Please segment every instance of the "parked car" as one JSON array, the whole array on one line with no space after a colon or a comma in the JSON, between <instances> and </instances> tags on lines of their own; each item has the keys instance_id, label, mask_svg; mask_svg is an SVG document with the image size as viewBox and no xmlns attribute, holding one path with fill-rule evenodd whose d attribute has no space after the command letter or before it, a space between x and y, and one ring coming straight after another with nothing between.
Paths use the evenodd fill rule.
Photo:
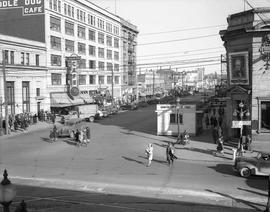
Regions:
<instances>
[{"instance_id":1,"label":"parked car","mask_svg":"<svg viewBox=\"0 0 270 212\"><path fill-rule=\"evenodd\" d=\"M249 177L250 175L254 175L269 176L270 174L270 153L257 153L259 154L255 157L237 157L235 160L234 166L233 169L239 173L241 177Z\"/></svg>"},{"instance_id":2,"label":"parked car","mask_svg":"<svg viewBox=\"0 0 270 212\"><path fill-rule=\"evenodd\" d=\"M61 123L64 124L69 121L72 120L77 119L79 118L78 113L77 111L67 111L66 113L62 112L64 113L60 114L61 119Z\"/></svg>"},{"instance_id":3,"label":"parked car","mask_svg":"<svg viewBox=\"0 0 270 212\"><path fill-rule=\"evenodd\" d=\"M136 103L134 102L131 103L122 105L119 107L123 110L136 110L138 107Z\"/></svg>"}]
</instances>

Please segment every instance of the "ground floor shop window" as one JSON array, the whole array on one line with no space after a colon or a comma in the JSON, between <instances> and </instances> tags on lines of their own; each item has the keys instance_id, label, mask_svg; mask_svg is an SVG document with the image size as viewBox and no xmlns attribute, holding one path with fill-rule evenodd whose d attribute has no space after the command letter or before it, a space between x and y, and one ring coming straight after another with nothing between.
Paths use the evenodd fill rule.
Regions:
<instances>
[{"instance_id":1,"label":"ground floor shop window","mask_svg":"<svg viewBox=\"0 0 270 212\"><path fill-rule=\"evenodd\" d=\"M261 101L261 117L260 121L261 131L269 131L270 133L270 101Z\"/></svg>"},{"instance_id":2,"label":"ground floor shop window","mask_svg":"<svg viewBox=\"0 0 270 212\"><path fill-rule=\"evenodd\" d=\"M6 82L7 90L7 101L9 114L15 114L15 98L14 83L13 81L8 81Z\"/></svg>"},{"instance_id":3,"label":"ground floor shop window","mask_svg":"<svg viewBox=\"0 0 270 212\"><path fill-rule=\"evenodd\" d=\"M22 90L23 106L23 112L30 112L30 97L29 82L22 82Z\"/></svg>"}]
</instances>

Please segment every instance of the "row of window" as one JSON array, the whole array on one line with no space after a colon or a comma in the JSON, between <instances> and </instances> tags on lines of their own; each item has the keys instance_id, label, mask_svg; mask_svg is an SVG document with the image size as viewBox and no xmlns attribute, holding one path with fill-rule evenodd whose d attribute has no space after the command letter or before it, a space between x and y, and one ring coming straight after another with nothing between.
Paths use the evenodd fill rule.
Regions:
<instances>
[{"instance_id":1,"label":"row of window","mask_svg":"<svg viewBox=\"0 0 270 212\"><path fill-rule=\"evenodd\" d=\"M61 19L51 16L50 19L50 29L54 31L61 32ZM107 46L113 47L115 48L119 48L119 39L115 37L113 38L112 36L108 35L106 35L106 42ZM67 21L65 21L65 32L67 35L71 35L74 36L74 23ZM77 28L77 35L79 38L86 39L86 29L84 26L78 25ZM91 41L96 41L96 31L91 29L88 29L88 39ZM105 44L105 34L101 32L98 32L98 43L101 44ZM114 44L113 42L114 40Z\"/></svg>"},{"instance_id":2,"label":"row of window","mask_svg":"<svg viewBox=\"0 0 270 212\"><path fill-rule=\"evenodd\" d=\"M35 66L39 66L39 54L35 54L35 63L31 61L30 60L30 53L22 52L20 52L20 63L16 61L19 61L17 60L16 60L15 55L18 56L18 54L13 51L6 50L4 51L5 63L8 64L12 65L17 64L30 66L29 65L35 64Z\"/></svg>"},{"instance_id":3,"label":"row of window","mask_svg":"<svg viewBox=\"0 0 270 212\"><path fill-rule=\"evenodd\" d=\"M78 75L78 81L79 85L88 85L86 84L93 85L101 85L105 84L105 76L101 75ZM52 85L62 85L62 75L57 73L52 73L51 76L51 81ZM120 82L120 77L118 76L114 76L114 84L118 85ZM112 76L106 76L107 84L112 84ZM89 76L88 84L87 82L87 76Z\"/></svg>"},{"instance_id":4,"label":"row of window","mask_svg":"<svg viewBox=\"0 0 270 212\"><path fill-rule=\"evenodd\" d=\"M105 71L105 62L99 61L98 62L98 63L94 60L90 60L88 61L89 65L88 68L90 69L94 69L99 68L97 69ZM51 57L51 66L62 66L62 59L61 55L56 55L52 54ZM115 64L108 62L106 64L106 71L119 71L119 64ZM86 60L85 59L81 59L78 65L78 68L83 69L87 68L86 64ZM97 66L98 65L98 68Z\"/></svg>"},{"instance_id":5,"label":"row of window","mask_svg":"<svg viewBox=\"0 0 270 212\"><path fill-rule=\"evenodd\" d=\"M79 9L76 9L76 13L77 15L76 17L79 21L90 24L90 25L95 26L96 26L96 18L97 20L97 27L108 32L113 33L116 35L119 35L119 27L114 25L114 27L111 23L107 22L106 23L106 30L105 27L105 21L102 19L98 17L96 17L92 14L87 14L87 23L86 21L86 12L83 11ZM51 9L59 13L61 13L61 1L59 0L50 0L49 4L50 8ZM64 14L70 17L74 18L75 16L75 11L74 7L68 4L64 3Z\"/></svg>"},{"instance_id":6,"label":"row of window","mask_svg":"<svg viewBox=\"0 0 270 212\"><path fill-rule=\"evenodd\" d=\"M53 36L51 36L51 48L57 50L61 50L61 38ZM76 51L75 50L75 42L71 40L66 39L65 42L65 51L72 52ZM112 50L107 49L106 52L106 58L109 59L119 60L119 52L115 51L113 52ZM78 54L86 54L86 44L78 42L77 46L78 48ZM96 47L91 45L88 45L88 54L91 56L96 56ZM100 47L97 48L98 52L98 57L101 58L105 58L105 49ZM113 58L113 54L114 52L114 57Z\"/></svg>"}]
</instances>

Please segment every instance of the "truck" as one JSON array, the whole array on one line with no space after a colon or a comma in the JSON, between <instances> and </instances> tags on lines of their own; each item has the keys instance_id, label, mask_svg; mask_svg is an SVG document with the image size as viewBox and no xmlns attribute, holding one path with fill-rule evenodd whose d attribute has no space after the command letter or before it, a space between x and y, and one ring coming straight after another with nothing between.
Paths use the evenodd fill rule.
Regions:
<instances>
[{"instance_id":1,"label":"truck","mask_svg":"<svg viewBox=\"0 0 270 212\"><path fill-rule=\"evenodd\" d=\"M74 110L78 112L78 117L82 119L84 119L91 122L94 122L94 120L99 118L103 115L100 112L97 104L85 104L83 105L78 105L74 107Z\"/></svg>"}]
</instances>

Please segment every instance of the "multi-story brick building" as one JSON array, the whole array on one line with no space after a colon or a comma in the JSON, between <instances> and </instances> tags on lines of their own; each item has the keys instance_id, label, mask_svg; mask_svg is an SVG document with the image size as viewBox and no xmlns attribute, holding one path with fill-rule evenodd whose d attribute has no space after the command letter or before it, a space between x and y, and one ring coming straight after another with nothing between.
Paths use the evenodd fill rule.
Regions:
<instances>
[{"instance_id":1,"label":"multi-story brick building","mask_svg":"<svg viewBox=\"0 0 270 212\"><path fill-rule=\"evenodd\" d=\"M46 83L46 90L50 98L50 106L60 106L87 101L90 94L103 90L107 90L115 97L122 97L123 82L130 79L124 79L123 44L126 37L122 36L123 28L128 28L136 29L136 27L123 19L86 0L73 1L71 0L41 0L32 5L27 5L22 2L15 2L0 9L0 33L6 35L18 38L19 42L23 43L25 39L42 43L45 52L40 59L45 62L44 66L47 67L46 80L41 81ZM136 41L132 42L133 49L132 56L132 61L136 61ZM67 59L80 59L75 66L75 61L67 61ZM133 73L136 69L136 63L132 63ZM135 29L133 35L135 40L138 33ZM72 95L77 95L73 98L72 99ZM7 69L7 78L9 71ZM29 1L30 3L35 1Z\"/></svg>"},{"instance_id":2,"label":"multi-story brick building","mask_svg":"<svg viewBox=\"0 0 270 212\"><path fill-rule=\"evenodd\" d=\"M269 65L270 53L269 49L270 43L270 35L269 31L270 27L270 19L268 18L270 14L270 8L256 8L251 10L246 11L230 15L227 19L228 25L227 29L220 32L227 54L228 92L228 96L227 106L224 117L224 125L223 127L226 137L232 140L238 140L241 135L244 136L251 134L254 145L258 147L267 143L269 148L270 118L270 93L269 86L270 78ZM262 142L264 140L267 142Z\"/></svg>"}]
</instances>

